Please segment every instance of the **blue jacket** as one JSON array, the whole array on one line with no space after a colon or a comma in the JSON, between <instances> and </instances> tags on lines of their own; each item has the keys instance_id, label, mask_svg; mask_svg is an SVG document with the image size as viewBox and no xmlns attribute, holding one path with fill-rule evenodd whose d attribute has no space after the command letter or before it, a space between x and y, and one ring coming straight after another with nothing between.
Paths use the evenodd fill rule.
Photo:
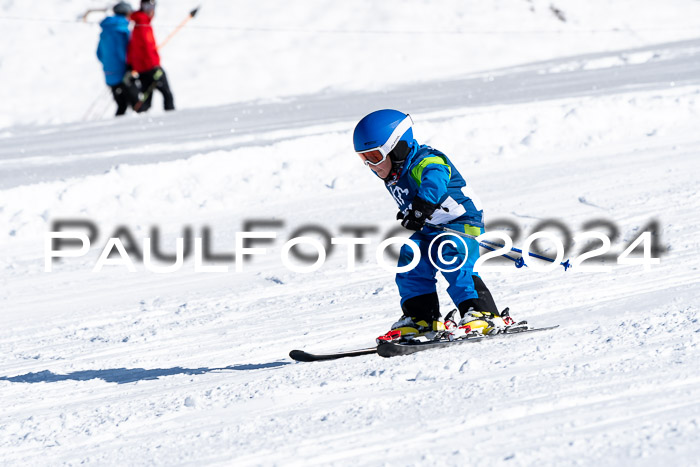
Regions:
<instances>
[{"instance_id":1,"label":"blue jacket","mask_svg":"<svg viewBox=\"0 0 700 467\"><path fill-rule=\"evenodd\" d=\"M426 201L439 205L429 222L437 225L454 224L460 224L483 228L483 211L480 202L459 172L446 155L426 145L419 145L415 141L395 183L387 183L386 187L394 198L402 212L406 213L411 207L411 202L415 196L419 196Z\"/></svg>"},{"instance_id":2,"label":"blue jacket","mask_svg":"<svg viewBox=\"0 0 700 467\"><path fill-rule=\"evenodd\" d=\"M117 15L106 17L100 24L102 30L97 50L97 57L103 65L106 83L111 86L117 85L122 81L126 71L126 57L130 34L129 27L129 22L124 16Z\"/></svg>"}]
</instances>

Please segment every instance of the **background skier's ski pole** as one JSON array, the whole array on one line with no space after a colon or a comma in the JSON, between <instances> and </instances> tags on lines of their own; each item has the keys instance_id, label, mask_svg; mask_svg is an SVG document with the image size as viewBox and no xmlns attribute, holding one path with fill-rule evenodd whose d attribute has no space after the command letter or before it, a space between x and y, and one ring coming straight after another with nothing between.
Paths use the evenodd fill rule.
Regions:
<instances>
[{"instance_id":1,"label":"background skier's ski pole","mask_svg":"<svg viewBox=\"0 0 700 467\"><path fill-rule=\"evenodd\" d=\"M134 111L138 112L141 108L145 102L153 92L157 86L158 80L162 77L163 73L162 69L159 68L153 75L153 81L142 95L138 102L133 106Z\"/></svg>"},{"instance_id":2,"label":"background skier's ski pole","mask_svg":"<svg viewBox=\"0 0 700 467\"><path fill-rule=\"evenodd\" d=\"M110 8L110 6L106 6L108 7L100 8L93 8L86 10L86 12L82 15L78 16L78 20L82 20L83 22L87 22L87 19L90 14L96 12L106 13Z\"/></svg>"},{"instance_id":3,"label":"background skier's ski pole","mask_svg":"<svg viewBox=\"0 0 700 467\"><path fill-rule=\"evenodd\" d=\"M201 5L191 11L187 17L174 29L158 47L159 50L164 47L174 35L182 29L196 14Z\"/></svg>"},{"instance_id":4,"label":"background skier's ski pole","mask_svg":"<svg viewBox=\"0 0 700 467\"><path fill-rule=\"evenodd\" d=\"M466 238L477 239L477 237L472 235L442 226L429 223L424 224L433 228L458 235ZM492 251L495 251L493 247L497 247L502 248L504 245L484 240L479 242L479 245ZM555 259L534 253L528 252L529 256L554 263ZM514 261L517 268L519 268L525 265L523 257L516 259L507 255L502 255ZM569 259L559 264L563 266L565 271L571 266ZM513 247L509 250L522 254L523 254L522 250Z\"/></svg>"},{"instance_id":5,"label":"background skier's ski pole","mask_svg":"<svg viewBox=\"0 0 700 467\"><path fill-rule=\"evenodd\" d=\"M98 110L98 106L100 102L105 100L110 93L110 88L108 87L94 99L87 110L83 116L83 121L93 118L93 116L100 117L104 113L104 109L103 111Z\"/></svg>"}]
</instances>

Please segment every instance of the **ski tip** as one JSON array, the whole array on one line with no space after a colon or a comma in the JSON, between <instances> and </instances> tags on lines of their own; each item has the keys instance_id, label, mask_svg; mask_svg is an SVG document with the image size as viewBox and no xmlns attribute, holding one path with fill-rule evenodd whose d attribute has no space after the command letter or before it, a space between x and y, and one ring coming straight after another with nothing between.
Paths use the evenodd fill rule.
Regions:
<instances>
[{"instance_id":1,"label":"ski tip","mask_svg":"<svg viewBox=\"0 0 700 467\"><path fill-rule=\"evenodd\" d=\"M293 350L289 352L289 357L296 361L305 362L309 362L313 361L313 359L310 354L304 351L300 350Z\"/></svg>"}]
</instances>

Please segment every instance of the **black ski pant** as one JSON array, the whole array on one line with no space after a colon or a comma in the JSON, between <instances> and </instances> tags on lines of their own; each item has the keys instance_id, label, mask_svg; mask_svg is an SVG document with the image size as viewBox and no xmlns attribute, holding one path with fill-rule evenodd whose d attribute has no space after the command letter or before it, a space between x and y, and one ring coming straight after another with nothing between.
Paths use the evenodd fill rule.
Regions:
<instances>
[{"instance_id":1,"label":"black ski pant","mask_svg":"<svg viewBox=\"0 0 700 467\"><path fill-rule=\"evenodd\" d=\"M477 311L483 311L490 312L497 316L500 316L498 309L492 296L489 290L483 281L479 276L473 275L472 278L474 282L475 289L478 294L478 298L466 300L457 305L462 317L472 308Z\"/></svg>"},{"instance_id":2,"label":"black ski pant","mask_svg":"<svg viewBox=\"0 0 700 467\"><path fill-rule=\"evenodd\" d=\"M110 86L114 100L117 104L116 116L124 115L129 106L133 107L138 100L138 89L131 83L126 83L122 82L116 85Z\"/></svg>"},{"instance_id":3,"label":"black ski pant","mask_svg":"<svg viewBox=\"0 0 700 467\"><path fill-rule=\"evenodd\" d=\"M418 320L423 319L429 321L437 320L441 316L439 300L437 293L433 292L408 299L403 303L402 308L403 314ZM483 281L479 276L473 275L474 286L479 298L469 299L458 304L458 309L462 318L470 308L479 311L488 311L499 317L498 310L494 300L489 290Z\"/></svg>"},{"instance_id":4,"label":"black ski pant","mask_svg":"<svg viewBox=\"0 0 700 467\"><path fill-rule=\"evenodd\" d=\"M164 109L167 111L175 109L173 95L169 87L166 74L160 66L153 69L139 74L143 95L140 108L138 108L138 112L142 112L146 111L150 108L153 94L156 89L163 95L164 103Z\"/></svg>"}]
</instances>

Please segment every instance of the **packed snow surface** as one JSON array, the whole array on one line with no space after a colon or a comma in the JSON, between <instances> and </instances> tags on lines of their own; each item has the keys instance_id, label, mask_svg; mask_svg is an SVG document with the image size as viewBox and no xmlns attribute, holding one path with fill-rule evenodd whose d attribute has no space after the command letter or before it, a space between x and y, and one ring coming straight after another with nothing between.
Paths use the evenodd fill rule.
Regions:
<instances>
[{"instance_id":1,"label":"packed snow surface","mask_svg":"<svg viewBox=\"0 0 700 467\"><path fill-rule=\"evenodd\" d=\"M442 0L438 3L422 0L355 0L344 2L324 0L242 2L227 0L168 0L159 5L153 23L156 40L162 44L194 7L201 5L196 16L159 51L179 108L196 108L258 99L267 100L304 94L380 90L398 83L432 81L557 57L625 49L698 37L700 26L700 3L696 0L665 0L661 6L657 0L494 0L484 1ZM86 23L79 19L89 9L104 9L110 2L103 0L5 0L0 6L0 120L0 127L67 122L104 118L115 111L103 79L102 68L95 55L103 12L90 13ZM654 58L649 54L631 54L588 63L591 68L643 62ZM161 96L156 94L153 114L158 112Z\"/></svg>"},{"instance_id":2,"label":"packed snow surface","mask_svg":"<svg viewBox=\"0 0 700 467\"><path fill-rule=\"evenodd\" d=\"M240 29L184 29L167 56L184 111L81 122L87 102L68 86L63 97L42 103L45 114L17 105L2 110L7 127L0 132L0 460L3 465L69 464L246 465L700 465L700 276L698 269L700 214L700 41L682 27L692 26L699 3L676 0L662 10L642 6L620 13L630 2L591 2L618 14L609 17L562 1L563 23L543 1L456 2L444 11L423 1L417 13L431 34L376 34L377 49L368 51L372 71L391 40L415 48L386 58L387 74L374 80L355 66L339 69L327 55L333 46L366 50L360 31L414 30L418 20L394 2L358 8L310 1L283 15L276 1L254 6L210 0L203 5L201 23L212 27L225 19L210 7L228 8ZM319 363L295 363L286 356L292 348L318 352L369 347L401 315L393 275L380 267L373 252L394 227L395 204L382 185L351 151L353 124L367 112L387 105L412 113L417 139L447 153L484 202L487 219L494 227L509 222L516 247L545 220L555 220L574 236L588 230L600 230L612 239L607 272L519 269L481 274L501 306L536 326L561 325L556 330L386 359L373 355ZM221 272L199 272L191 254L177 272L157 274L134 258L134 273L122 264L91 272L110 236L118 232L141 252L144 238L159 239L160 250L173 254L177 237L209 237ZM308 273L292 272L281 263L282 245L299 227L317 225L335 237L348 236L348 227L374 227L364 255L351 271L344 246L336 246L321 269ZM45 236L57 220L89 221L98 228L87 255L55 261L45 273ZM447 30L483 28L501 17L504 28L545 29L549 23L560 34L547 50L533 48L536 35L484 35L478 52L462 34L437 35L440 16ZM277 236L237 272L236 237L252 221L276 222L252 230L274 232ZM655 228L659 265L617 264L615 259L643 230ZM420 68L432 44L467 48L474 64L455 63L454 74ZM202 38L237 37L229 55L191 54L203 65L186 71L174 51L194 46ZM234 65L254 52L278 57L289 51L289 62L269 63L280 71L261 82L260 60L245 69ZM68 22L50 27L74 44L93 41L96 25ZM234 83L222 99L202 98L210 68L216 70L210 89L221 90L220 79ZM639 29L616 33L615 47L599 29L621 28L623 17ZM171 11L187 3L173 0L158 18L171 25L180 19ZM11 2L2 7L7 14L31 16L38 12ZM304 48L317 56L304 68L293 54ZM99 68L80 79L99 92ZM565 252L572 260L581 254L586 241L579 239ZM396 66L403 60L416 66L416 75L402 76ZM442 279L438 284L443 312L452 308ZM589 40L578 43L564 32L576 25ZM0 74L17 58L12 50L1 57ZM71 22L90 2L72 4ZM488 9L491 23L466 8ZM682 19L675 31L664 29L674 17ZM338 78L351 72L365 81ZM28 91L22 85L7 103ZM528 51L522 58L505 46ZM342 28L354 33L321 33ZM547 228L565 240L560 228Z\"/></svg>"}]
</instances>

